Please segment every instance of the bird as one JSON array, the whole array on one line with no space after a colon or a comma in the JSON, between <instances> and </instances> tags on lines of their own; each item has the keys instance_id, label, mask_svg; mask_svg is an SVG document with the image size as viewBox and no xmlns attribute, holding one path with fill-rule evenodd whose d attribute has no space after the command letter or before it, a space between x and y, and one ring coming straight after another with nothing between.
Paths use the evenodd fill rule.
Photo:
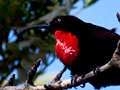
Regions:
<instances>
[{"instance_id":1,"label":"bird","mask_svg":"<svg viewBox=\"0 0 120 90\"><path fill-rule=\"evenodd\" d=\"M50 32L54 34L56 40L56 44L55 48L56 50L57 56L64 65L70 70L72 75L82 75L87 73L97 67L105 64L110 61L115 50L117 45L117 43L120 39L120 34L119 36L116 32L115 34L115 30L110 30L100 26L94 25L90 23L85 22L77 17L70 15L62 15L54 18L51 22L43 24L35 25L28 27L21 31L19 35L31 29L36 28L45 28ZM94 87L96 89L100 89L100 88L109 86L114 85L120 85L120 72L119 68L115 67L114 67L109 70L101 74L99 74L99 76L89 81Z\"/></svg>"}]
</instances>

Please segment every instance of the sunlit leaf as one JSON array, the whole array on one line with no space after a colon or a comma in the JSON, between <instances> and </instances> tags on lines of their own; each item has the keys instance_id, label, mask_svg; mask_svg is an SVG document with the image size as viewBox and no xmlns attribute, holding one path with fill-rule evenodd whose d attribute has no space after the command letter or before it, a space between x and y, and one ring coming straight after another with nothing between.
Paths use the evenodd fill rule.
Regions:
<instances>
[{"instance_id":1,"label":"sunlit leaf","mask_svg":"<svg viewBox=\"0 0 120 90\"><path fill-rule=\"evenodd\" d=\"M8 84L8 80L6 79L1 83L1 87L3 87L7 85Z\"/></svg>"},{"instance_id":2,"label":"sunlit leaf","mask_svg":"<svg viewBox=\"0 0 120 90\"><path fill-rule=\"evenodd\" d=\"M56 73L55 72L51 72L49 73L45 73L41 75L39 75L34 81L35 86L36 85L40 85L45 83L51 80L55 77Z\"/></svg>"},{"instance_id":3,"label":"sunlit leaf","mask_svg":"<svg viewBox=\"0 0 120 90\"><path fill-rule=\"evenodd\" d=\"M89 6L97 2L99 0L86 0L84 3L84 8Z\"/></svg>"}]
</instances>

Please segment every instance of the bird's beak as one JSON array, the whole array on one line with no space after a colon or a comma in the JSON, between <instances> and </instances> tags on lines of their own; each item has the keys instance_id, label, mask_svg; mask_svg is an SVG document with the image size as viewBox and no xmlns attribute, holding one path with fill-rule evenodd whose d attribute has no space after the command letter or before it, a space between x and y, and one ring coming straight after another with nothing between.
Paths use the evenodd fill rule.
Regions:
<instances>
[{"instance_id":1,"label":"bird's beak","mask_svg":"<svg viewBox=\"0 0 120 90\"><path fill-rule=\"evenodd\" d=\"M17 36L18 36L31 29L40 28L46 28L46 29L51 27L50 23L47 23L43 24L35 25L27 27L17 34Z\"/></svg>"}]
</instances>

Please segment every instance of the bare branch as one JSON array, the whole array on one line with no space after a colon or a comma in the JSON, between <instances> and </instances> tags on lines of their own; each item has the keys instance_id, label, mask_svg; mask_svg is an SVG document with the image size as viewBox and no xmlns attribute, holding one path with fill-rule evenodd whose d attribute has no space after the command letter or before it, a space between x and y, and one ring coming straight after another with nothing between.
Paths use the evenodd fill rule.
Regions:
<instances>
[{"instance_id":1,"label":"bare branch","mask_svg":"<svg viewBox=\"0 0 120 90\"><path fill-rule=\"evenodd\" d=\"M120 21L120 15L117 11L117 16L119 23Z\"/></svg>"},{"instance_id":2,"label":"bare branch","mask_svg":"<svg viewBox=\"0 0 120 90\"><path fill-rule=\"evenodd\" d=\"M113 52L112 60L111 58L110 63L112 66L116 66L116 67L120 68L120 39L117 44L117 47L114 53Z\"/></svg>"},{"instance_id":3,"label":"bare branch","mask_svg":"<svg viewBox=\"0 0 120 90\"><path fill-rule=\"evenodd\" d=\"M71 79L61 81L59 80L63 73L66 69L65 67L56 77L58 78L56 80L56 78L50 83L44 85L36 86L32 86L28 84L26 84L27 83L29 82L26 82L25 85L26 86L19 86L21 87L13 86L7 86L3 88L0 88L0 90L22 90L20 89L24 90L28 89L33 90L39 89L40 90L49 90L45 88L46 86L50 88L48 89L54 90L58 90L72 88ZM115 66L116 67L120 68L120 40L117 45L117 47L114 53L113 54L113 55L110 61L104 65L99 68L99 72L101 72L101 73L106 71ZM76 81L77 82L77 86L81 85L79 84L85 84L83 83L90 82L88 81L95 78L99 75L98 74L94 74L93 70L92 72L91 70L90 72L84 75L84 78L83 76L79 76ZM33 74L33 76L32 79L34 76Z\"/></svg>"},{"instance_id":4,"label":"bare branch","mask_svg":"<svg viewBox=\"0 0 120 90\"><path fill-rule=\"evenodd\" d=\"M53 90L53 88L51 88L51 85L57 82L61 82L60 79L61 78L63 73L66 71L67 67L64 68L64 69L59 72L59 74L57 74L57 76L53 79L51 83L47 84L44 85L44 87L48 90ZM58 89L58 86L56 89L55 85L54 88L55 90ZM59 86L59 83L58 84Z\"/></svg>"},{"instance_id":5,"label":"bare branch","mask_svg":"<svg viewBox=\"0 0 120 90\"><path fill-rule=\"evenodd\" d=\"M34 86L33 81L33 79L37 70L38 66L39 67L41 59L37 60L36 62L31 68L29 72L29 74L27 78L27 83Z\"/></svg>"},{"instance_id":6,"label":"bare branch","mask_svg":"<svg viewBox=\"0 0 120 90\"><path fill-rule=\"evenodd\" d=\"M13 74L10 79L9 81L9 85L12 86L14 85L15 74Z\"/></svg>"}]
</instances>

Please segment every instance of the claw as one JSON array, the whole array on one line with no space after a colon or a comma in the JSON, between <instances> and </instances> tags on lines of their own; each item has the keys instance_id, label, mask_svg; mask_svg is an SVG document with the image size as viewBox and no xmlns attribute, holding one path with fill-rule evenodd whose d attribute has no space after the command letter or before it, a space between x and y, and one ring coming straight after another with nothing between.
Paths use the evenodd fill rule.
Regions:
<instances>
[{"instance_id":1,"label":"claw","mask_svg":"<svg viewBox=\"0 0 120 90\"><path fill-rule=\"evenodd\" d=\"M100 70L100 66L97 66L97 67L93 69L94 74L99 74L100 72L99 68Z\"/></svg>"},{"instance_id":2,"label":"claw","mask_svg":"<svg viewBox=\"0 0 120 90\"><path fill-rule=\"evenodd\" d=\"M76 81L79 75L77 74L76 74L72 77L71 82L72 86L74 86L74 88L77 84L77 82Z\"/></svg>"},{"instance_id":3,"label":"claw","mask_svg":"<svg viewBox=\"0 0 120 90\"><path fill-rule=\"evenodd\" d=\"M80 75L76 74L72 77L71 81L72 87L73 85L75 89L77 84L78 84L77 81L76 81L79 76ZM85 87L85 83L83 83L80 87L84 88ZM85 75L86 74L82 74L81 77L83 78Z\"/></svg>"},{"instance_id":4,"label":"claw","mask_svg":"<svg viewBox=\"0 0 120 90\"><path fill-rule=\"evenodd\" d=\"M84 83L79 87L84 88L85 87L85 83ZM86 74L82 74L82 79L85 75Z\"/></svg>"}]
</instances>

